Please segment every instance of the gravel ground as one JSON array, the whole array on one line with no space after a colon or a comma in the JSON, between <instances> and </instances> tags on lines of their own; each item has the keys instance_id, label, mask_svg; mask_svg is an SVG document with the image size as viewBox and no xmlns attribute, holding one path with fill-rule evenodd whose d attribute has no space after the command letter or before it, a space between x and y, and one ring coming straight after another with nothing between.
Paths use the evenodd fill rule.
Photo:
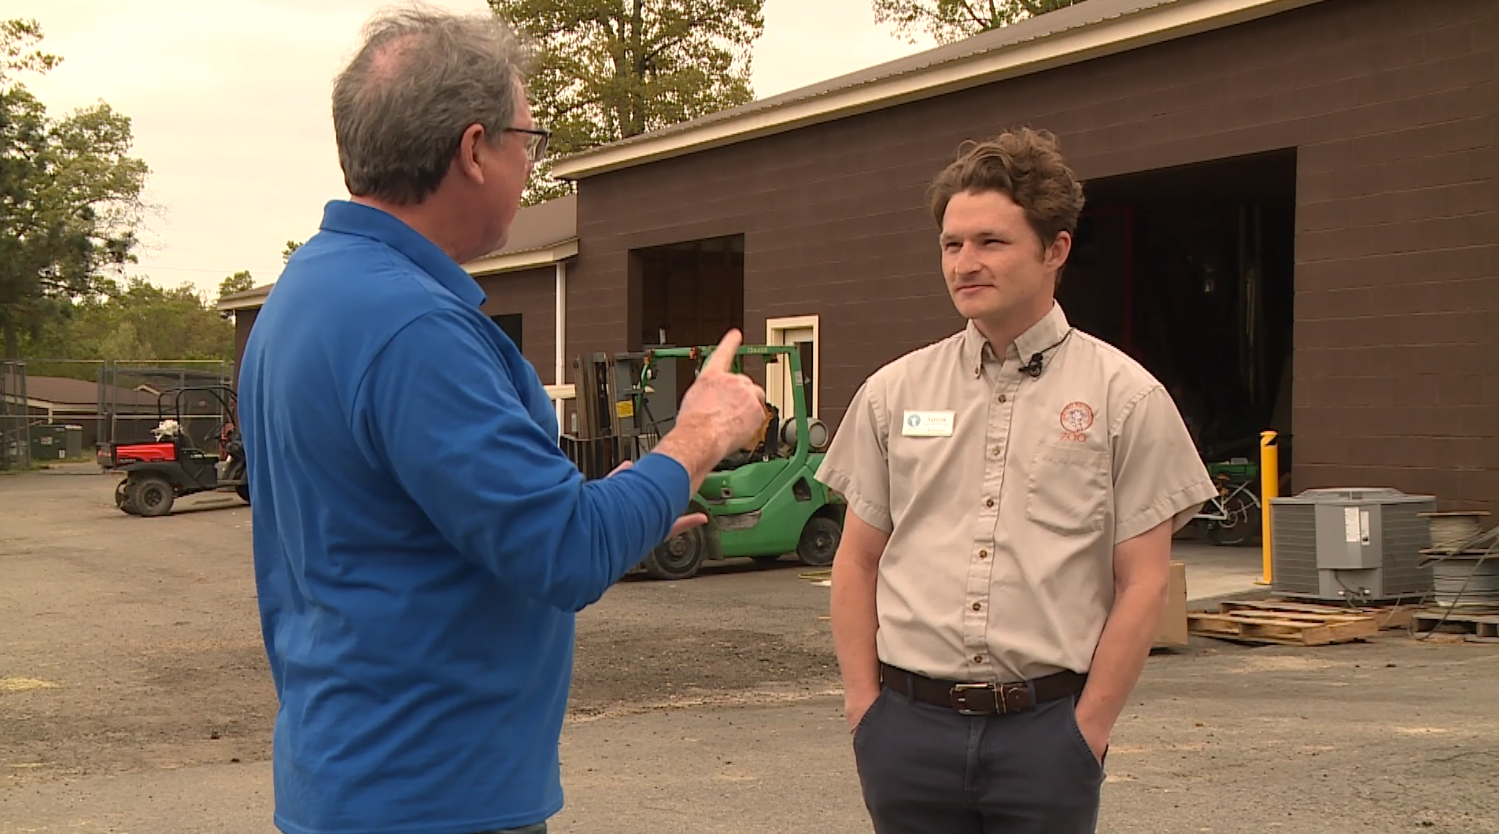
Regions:
<instances>
[{"instance_id":1,"label":"gravel ground","mask_svg":"<svg viewBox=\"0 0 1499 834\"><path fill-rule=\"evenodd\" d=\"M81 466L0 480L0 834L69 832L270 834L268 748L274 702L255 621L247 508L231 497L190 498L168 519L128 518L112 506L113 479ZM1155 655L1114 736L1101 832L1499 832L1499 797L1492 785L1499 762L1499 646L1417 642L1396 631L1366 643L1315 649L1253 648L1195 638L1188 650ZM555 831L668 832L869 831L852 769L826 615L827 590L800 577L804 569L789 561L771 568L732 562L684 583L626 580L580 619L576 681L562 753L570 805L555 822Z\"/></svg>"}]
</instances>

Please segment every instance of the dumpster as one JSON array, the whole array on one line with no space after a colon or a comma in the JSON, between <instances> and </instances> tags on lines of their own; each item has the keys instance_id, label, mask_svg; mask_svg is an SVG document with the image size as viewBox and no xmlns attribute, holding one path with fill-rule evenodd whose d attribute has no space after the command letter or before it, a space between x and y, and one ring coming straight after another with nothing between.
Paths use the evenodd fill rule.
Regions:
<instances>
[{"instance_id":1,"label":"dumpster","mask_svg":"<svg viewBox=\"0 0 1499 834\"><path fill-rule=\"evenodd\" d=\"M82 442L83 430L81 426L64 424L39 424L30 427L30 444L32 461L39 463L81 458L83 454Z\"/></svg>"},{"instance_id":2,"label":"dumpster","mask_svg":"<svg viewBox=\"0 0 1499 834\"><path fill-rule=\"evenodd\" d=\"M76 460L84 457L83 437L84 433L83 425L65 424L61 427L65 430L65 439L64 446L66 453L66 458Z\"/></svg>"},{"instance_id":3,"label":"dumpster","mask_svg":"<svg viewBox=\"0 0 1499 834\"><path fill-rule=\"evenodd\" d=\"M41 424L30 427L31 458L34 463L42 463L63 460L66 456L66 431L63 426L52 424Z\"/></svg>"}]
</instances>

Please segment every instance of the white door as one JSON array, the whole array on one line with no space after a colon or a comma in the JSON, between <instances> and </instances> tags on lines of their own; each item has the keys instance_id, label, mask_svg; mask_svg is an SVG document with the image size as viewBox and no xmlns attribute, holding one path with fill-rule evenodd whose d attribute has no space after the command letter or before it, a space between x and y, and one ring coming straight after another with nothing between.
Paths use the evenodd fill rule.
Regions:
<instances>
[{"instance_id":1,"label":"white door","mask_svg":"<svg viewBox=\"0 0 1499 834\"><path fill-rule=\"evenodd\" d=\"M818 413L818 324L816 316L799 317L769 320L767 324L767 343L773 345L797 345L801 367L801 380L792 379L790 359L783 356L776 364L767 366L767 400L778 409L783 420L794 416L793 386L800 384L809 410L809 416L815 418Z\"/></svg>"}]
</instances>

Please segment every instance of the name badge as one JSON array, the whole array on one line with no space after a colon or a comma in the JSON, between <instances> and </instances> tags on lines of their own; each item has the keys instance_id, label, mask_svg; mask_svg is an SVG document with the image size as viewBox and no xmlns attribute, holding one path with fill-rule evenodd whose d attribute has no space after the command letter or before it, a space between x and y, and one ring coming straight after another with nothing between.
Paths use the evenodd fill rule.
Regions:
<instances>
[{"instance_id":1,"label":"name badge","mask_svg":"<svg viewBox=\"0 0 1499 834\"><path fill-rule=\"evenodd\" d=\"M921 437L951 436L954 428L954 411L912 411L908 410L904 412L902 435Z\"/></svg>"}]
</instances>

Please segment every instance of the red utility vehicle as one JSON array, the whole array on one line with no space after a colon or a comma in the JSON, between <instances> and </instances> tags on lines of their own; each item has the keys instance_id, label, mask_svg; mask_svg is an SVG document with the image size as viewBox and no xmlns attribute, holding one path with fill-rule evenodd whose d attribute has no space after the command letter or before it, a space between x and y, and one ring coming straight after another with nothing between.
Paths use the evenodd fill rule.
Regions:
<instances>
[{"instance_id":1,"label":"red utility vehicle","mask_svg":"<svg viewBox=\"0 0 1499 834\"><path fill-rule=\"evenodd\" d=\"M237 423L237 399L234 390L225 385L168 389L158 396L158 424L152 432L155 441L106 445L98 451L98 463L106 470L126 473L114 491L116 504L123 512L147 517L162 516L169 513L176 498L207 491L234 491L242 500L249 501L246 461ZM213 452L198 449L183 421L182 405L186 394L206 392L218 403L221 422L202 439L217 444ZM168 416L165 406L169 395L173 402L172 415Z\"/></svg>"}]
</instances>

